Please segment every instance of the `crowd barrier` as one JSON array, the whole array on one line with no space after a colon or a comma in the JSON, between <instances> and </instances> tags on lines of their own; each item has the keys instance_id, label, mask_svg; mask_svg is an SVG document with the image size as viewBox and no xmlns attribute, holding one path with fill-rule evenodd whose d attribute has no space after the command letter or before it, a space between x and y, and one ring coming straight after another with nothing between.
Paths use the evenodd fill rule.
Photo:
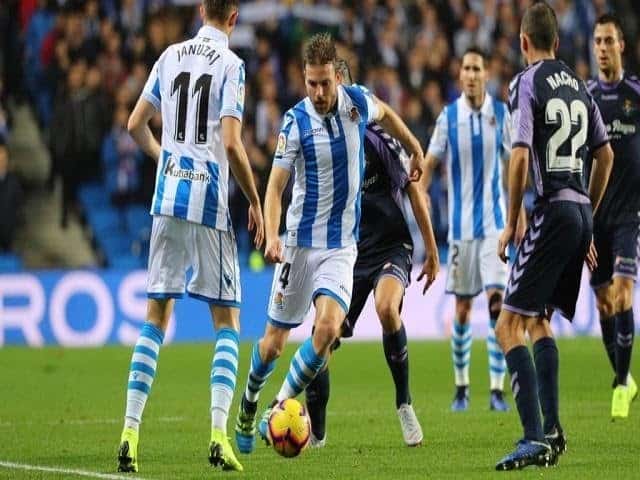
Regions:
<instances>
[{"instance_id":1,"label":"crowd barrier","mask_svg":"<svg viewBox=\"0 0 640 480\"><path fill-rule=\"evenodd\" d=\"M134 343L146 315L145 271L75 270L61 271L26 272L0 275L0 345L22 345L36 347L47 345L58 345L77 347ZM422 287L415 283L410 286L405 297L402 316L410 339L439 339L449 336L454 315L454 297L445 294L446 268L442 269L437 280L426 295L422 296ZM268 269L259 273L244 271L242 279L243 301L241 315L241 338L246 341L258 338L263 331L267 318L266 309L271 283L272 270ZM166 342L201 342L212 341L214 336L207 306L203 302L186 297L176 303L175 312L166 335ZM600 329L593 296L588 286L588 275L585 271L575 318L572 324L554 314L553 327L558 336L599 335ZM371 297L357 325L354 341L377 339L382 335ZM472 314L472 328L476 337L485 337L488 324L488 312L485 295L479 295L474 302ZM312 311L303 325L293 330L291 338L299 341L310 334ZM636 289L636 304L640 289ZM414 271L413 278L417 277L418 271Z\"/></svg>"}]
</instances>

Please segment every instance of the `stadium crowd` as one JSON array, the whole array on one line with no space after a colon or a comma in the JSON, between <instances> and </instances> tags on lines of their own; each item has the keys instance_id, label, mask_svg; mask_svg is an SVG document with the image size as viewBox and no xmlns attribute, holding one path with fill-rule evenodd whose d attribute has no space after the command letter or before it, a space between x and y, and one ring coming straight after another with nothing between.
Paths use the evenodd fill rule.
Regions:
<instances>
[{"instance_id":1,"label":"stadium crowd","mask_svg":"<svg viewBox=\"0 0 640 480\"><path fill-rule=\"evenodd\" d=\"M3 38L0 56L0 146L11 133L6 104L8 95L31 104L51 154L51 181L58 176L63 179L63 227L70 212L76 212L78 186L87 181L100 181L115 206L137 202L150 205L156 165L141 153L126 131L126 120L156 59L167 45L195 34L200 26L197 0L10 0L0 5L0 28ZM358 1L280 2L267 0L241 3L240 23L231 39L231 47L245 60L248 78L243 137L260 189L265 188L282 113L305 94L300 61L300 47L309 34L328 29L339 41L340 55L349 62L355 78L400 113L426 149L436 119L443 106L460 95L458 81L461 53L473 44L488 52L489 93L504 100L509 80L522 68L518 32L520 16L530 0L366 0ZM590 38L595 18L608 10L619 11L625 22L627 68L637 71L640 64L640 41L638 37L640 3L632 0L551 0L561 28L560 57L586 79L594 70ZM431 188L432 214L438 240L444 242L447 230L446 173L439 170ZM244 227L246 210L241 192L232 186L230 203L236 225ZM248 237L238 239L246 252L250 249ZM155 124L157 134L160 128L158 115ZM0 177L0 190L6 184Z\"/></svg>"}]
</instances>

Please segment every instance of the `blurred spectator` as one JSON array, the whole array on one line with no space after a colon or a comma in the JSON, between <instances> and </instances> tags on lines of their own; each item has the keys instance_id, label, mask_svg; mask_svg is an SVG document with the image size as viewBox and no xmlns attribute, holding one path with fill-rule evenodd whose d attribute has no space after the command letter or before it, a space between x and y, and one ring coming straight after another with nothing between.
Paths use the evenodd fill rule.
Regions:
<instances>
[{"instance_id":1,"label":"blurred spectator","mask_svg":"<svg viewBox=\"0 0 640 480\"><path fill-rule=\"evenodd\" d=\"M114 205L120 206L137 200L140 187L140 166L145 156L127 131L127 123L130 111L124 106L120 105L115 110L112 128L104 140L102 147L102 161L106 188Z\"/></svg>"},{"instance_id":2,"label":"blurred spectator","mask_svg":"<svg viewBox=\"0 0 640 480\"><path fill-rule=\"evenodd\" d=\"M66 227L69 211L75 205L77 188L81 182L97 176L99 172L99 154L105 129L104 125L106 108L99 89L100 76L94 68L88 70L85 60L77 60L69 69L66 89L58 97L53 118L55 128L51 135L51 150L55 168L54 173L60 173L63 183L63 199L61 224Z\"/></svg>"},{"instance_id":3,"label":"blurred spectator","mask_svg":"<svg viewBox=\"0 0 640 480\"><path fill-rule=\"evenodd\" d=\"M326 29L335 35L340 56L348 61L353 77L397 109L426 147L436 118L446 103L459 96L459 56L470 44L479 46L489 52L491 77L487 86L492 95L505 101L508 83L523 66L519 43L519 25L522 12L533 0L377 0L304 2L268 0L241 2L240 24L232 36L231 45L243 59L247 68L243 136L255 174L263 188L266 183L282 113L306 95L299 53L304 40L311 34ZM22 26L24 33L23 62L24 86L42 127L48 127L55 108L55 118L50 137L54 174L62 175L65 188L65 213L73 202L78 183L98 175L102 159L104 185L117 203L140 199L150 203L155 177L155 160L134 154L122 122L135 103L151 68L168 45L196 33L201 23L197 4L179 7L171 0L7 0L0 5L0 28L8 46L0 50L0 67L6 80L14 57L19 36L14 32ZM613 9L621 16L625 30L627 68L632 71L640 67L640 42L638 38L640 2L627 0L550 0L557 13L560 29L560 56L583 78L594 75L590 36L596 16ZM446 236L446 185L435 171L431 199L438 239ZM244 230L246 204L233 185L230 189L232 219L239 234ZM0 138L6 130L2 117L4 96L0 90ZM152 130L160 138L159 116L152 119ZM10 14L19 1L19 14L12 25ZM12 94L18 93L13 76Z\"/></svg>"},{"instance_id":4,"label":"blurred spectator","mask_svg":"<svg viewBox=\"0 0 640 480\"><path fill-rule=\"evenodd\" d=\"M10 251L11 250L16 230L21 218L21 212L23 200L23 195L20 183L15 174L9 171L8 166L9 161L7 148L4 140L0 139L0 210L2 213L0 216L0 252Z\"/></svg>"}]
</instances>

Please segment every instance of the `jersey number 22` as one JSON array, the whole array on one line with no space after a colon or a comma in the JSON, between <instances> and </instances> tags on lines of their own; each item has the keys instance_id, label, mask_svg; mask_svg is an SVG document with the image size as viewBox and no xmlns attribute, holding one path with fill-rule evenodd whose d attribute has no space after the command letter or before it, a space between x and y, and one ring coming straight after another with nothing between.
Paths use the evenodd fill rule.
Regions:
<instances>
[{"instance_id":1,"label":"jersey number 22","mask_svg":"<svg viewBox=\"0 0 640 480\"><path fill-rule=\"evenodd\" d=\"M553 98L546 104L545 119L547 124L559 124L558 128L549 139L547 146L547 171L552 172L581 172L583 167L582 159L577 154L579 149L586 143L587 135L588 114L585 104L579 100L573 100L569 107L566 102L559 98ZM558 151L570 136L572 125L579 124L579 130L571 139L571 155L559 155Z\"/></svg>"}]
</instances>

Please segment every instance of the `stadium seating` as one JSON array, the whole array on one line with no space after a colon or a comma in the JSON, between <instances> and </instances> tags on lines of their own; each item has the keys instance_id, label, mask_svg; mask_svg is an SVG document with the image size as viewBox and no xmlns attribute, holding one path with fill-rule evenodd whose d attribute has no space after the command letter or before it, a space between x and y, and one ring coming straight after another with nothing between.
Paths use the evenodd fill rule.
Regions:
<instances>
[{"instance_id":1,"label":"stadium seating","mask_svg":"<svg viewBox=\"0 0 640 480\"><path fill-rule=\"evenodd\" d=\"M91 183L82 186L79 191L79 200L95 247L102 255L106 266L121 269L145 268L146 264L152 219L146 206L139 204L133 204L120 207L116 207L111 204L106 188L98 183Z\"/></svg>"}]
</instances>

